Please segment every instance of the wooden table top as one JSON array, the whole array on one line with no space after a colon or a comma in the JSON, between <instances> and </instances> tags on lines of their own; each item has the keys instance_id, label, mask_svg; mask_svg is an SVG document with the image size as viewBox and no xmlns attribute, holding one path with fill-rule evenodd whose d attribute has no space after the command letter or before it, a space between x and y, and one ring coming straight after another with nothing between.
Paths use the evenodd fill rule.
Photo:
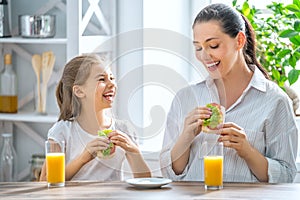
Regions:
<instances>
[{"instance_id":1,"label":"wooden table top","mask_svg":"<svg viewBox=\"0 0 300 200\"><path fill-rule=\"evenodd\" d=\"M300 199L300 184L293 183L289 184L263 184L225 183L223 190L209 191L205 191L203 182L174 182L157 189L138 189L124 182L66 182L66 187L56 188L47 188L46 182L16 182L12 183L0 183L0 199L39 199L43 200L50 199L154 199L152 200L167 199L227 199L280 199Z\"/></svg>"}]
</instances>

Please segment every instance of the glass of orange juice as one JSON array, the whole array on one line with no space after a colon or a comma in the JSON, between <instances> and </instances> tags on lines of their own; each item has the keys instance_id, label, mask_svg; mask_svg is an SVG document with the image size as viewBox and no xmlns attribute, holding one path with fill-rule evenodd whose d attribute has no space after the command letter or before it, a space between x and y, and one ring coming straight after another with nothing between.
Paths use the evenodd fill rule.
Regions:
<instances>
[{"instance_id":1,"label":"glass of orange juice","mask_svg":"<svg viewBox=\"0 0 300 200\"><path fill-rule=\"evenodd\" d=\"M223 187L223 143L221 143L214 141L205 141L203 150L205 151L204 154L204 177L205 189L212 190L222 189Z\"/></svg>"},{"instance_id":2,"label":"glass of orange juice","mask_svg":"<svg viewBox=\"0 0 300 200\"><path fill-rule=\"evenodd\" d=\"M65 184L65 145L64 141L60 141L48 140L45 142L46 158L47 177L47 181L48 187L63 187Z\"/></svg>"}]
</instances>

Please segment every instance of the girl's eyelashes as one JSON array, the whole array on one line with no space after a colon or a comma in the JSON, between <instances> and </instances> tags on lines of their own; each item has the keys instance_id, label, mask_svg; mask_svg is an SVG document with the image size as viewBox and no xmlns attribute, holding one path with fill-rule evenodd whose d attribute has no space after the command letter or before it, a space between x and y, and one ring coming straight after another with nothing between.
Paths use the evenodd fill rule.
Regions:
<instances>
[{"instance_id":1,"label":"girl's eyelashes","mask_svg":"<svg viewBox=\"0 0 300 200\"><path fill-rule=\"evenodd\" d=\"M110 78L110 80L115 80L115 77L111 75Z\"/></svg>"},{"instance_id":2,"label":"girl's eyelashes","mask_svg":"<svg viewBox=\"0 0 300 200\"><path fill-rule=\"evenodd\" d=\"M108 77L108 76L104 77L100 77L98 80L98 81L105 82L106 79L108 79L112 81L115 80L115 77L111 76Z\"/></svg>"},{"instance_id":3,"label":"girl's eyelashes","mask_svg":"<svg viewBox=\"0 0 300 200\"><path fill-rule=\"evenodd\" d=\"M105 81L105 77L103 76L102 76L98 78L98 81Z\"/></svg>"}]
</instances>

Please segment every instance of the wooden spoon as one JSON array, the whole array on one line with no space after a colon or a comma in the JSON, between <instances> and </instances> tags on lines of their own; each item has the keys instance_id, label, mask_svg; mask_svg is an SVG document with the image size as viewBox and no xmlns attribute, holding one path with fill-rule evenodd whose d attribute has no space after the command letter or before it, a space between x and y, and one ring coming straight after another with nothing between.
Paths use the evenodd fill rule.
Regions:
<instances>
[{"instance_id":1,"label":"wooden spoon","mask_svg":"<svg viewBox=\"0 0 300 200\"><path fill-rule=\"evenodd\" d=\"M47 51L49 52L44 52L42 55L42 76L43 80L42 91L42 102L43 100L42 110L45 114L46 111L46 106L47 90L47 86L51 76L53 69L55 61L55 57L52 51Z\"/></svg>"},{"instance_id":2,"label":"wooden spoon","mask_svg":"<svg viewBox=\"0 0 300 200\"><path fill-rule=\"evenodd\" d=\"M37 85L38 99L37 108L38 112L41 112L42 111L41 96L40 80L40 76L42 65L42 59L41 55L35 54L32 57L32 66L36 75L37 81Z\"/></svg>"}]
</instances>

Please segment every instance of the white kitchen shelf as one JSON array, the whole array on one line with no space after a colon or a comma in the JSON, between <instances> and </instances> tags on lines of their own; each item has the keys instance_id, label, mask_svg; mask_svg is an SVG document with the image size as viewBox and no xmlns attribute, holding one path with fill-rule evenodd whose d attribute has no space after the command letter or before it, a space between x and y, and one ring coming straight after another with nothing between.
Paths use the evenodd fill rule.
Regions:
<instances>
[{"instance_id":1,"label":"white kitchen shelf","mask_svg":"<svg viewBox=\"0 0 300 200\"><path fill-rule=\"evenodd\" d=\"M67 44L67 39L65 38L29 38L15 37L12 37L8 38L0 38L0 43L8 43L25 44Z\"/></svg>"},{"instance_id":2,"label":"white kitchen shelf","mask_svg":"<svg viewBox=\"0 0 300 200\"><path fill-rule=\"evenodd\" d=\"M52 114L46 115L42 115L37 113L19 112L15 114L12 114L0 113L0 121L12 121L27 122L44 123L53 123L57 121L58 117L57 115Z\"/></svg>"}]
</instances>

